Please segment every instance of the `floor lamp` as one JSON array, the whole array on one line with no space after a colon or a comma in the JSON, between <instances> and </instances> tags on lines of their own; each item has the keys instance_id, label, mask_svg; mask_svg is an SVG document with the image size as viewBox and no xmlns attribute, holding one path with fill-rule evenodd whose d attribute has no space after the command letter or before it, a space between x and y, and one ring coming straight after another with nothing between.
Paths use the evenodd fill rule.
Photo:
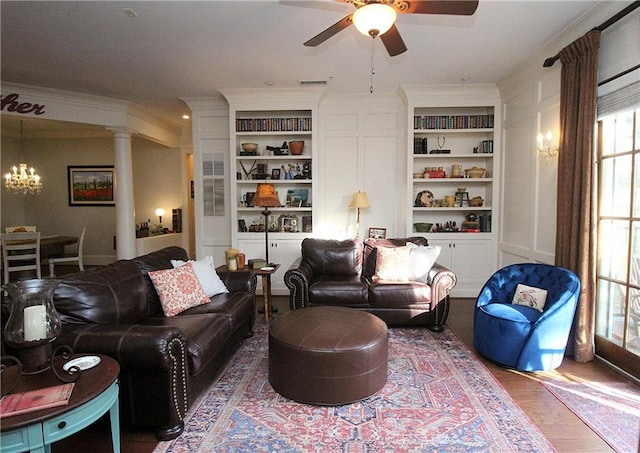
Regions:
<instances>
[{"instance_id":1,"label":"floor lamp","mask_svg":"<svg viewBox=\"0 0 640 453\"><path fill-rule=\"evenodd\" d=\"M281 207L282 205L279 199L274 185L269 183L257 183L256 194L253 200L253 205L256 207L262 207L265 209L261 212L264 216L265 242L265 258L268 266L273 266L269 261L269 248L268 237L269 223L268 219L271 212L268 208L273 207Z\"/></svg>"},{"instance_id":2,"label":"floor lamp","mask_svg":"<svg viewBox=\"0 0 640 453\"><path fill-rule=\"evenodd\" d=\"M368 201L366 192L362 192L358 191L353 193L351 203L349 204L349 208L356 208L356 237L359 237L360 219L360 208L369 208L370 206Z\"/></svg>"}]
</instances>

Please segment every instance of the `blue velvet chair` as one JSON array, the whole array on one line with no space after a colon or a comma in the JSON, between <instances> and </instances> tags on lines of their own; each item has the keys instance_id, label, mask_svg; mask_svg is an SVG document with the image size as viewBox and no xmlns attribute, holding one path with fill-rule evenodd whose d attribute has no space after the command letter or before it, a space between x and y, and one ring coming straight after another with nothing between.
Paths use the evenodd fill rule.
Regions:
<instances>
[{"instance_id":1,"label":"blue velvet chair","mask_svg":"<svg viewBox=\"0 0 640 453\"><path fill-rule=\"evenodd\" d=\"M523 263L506 266L494 273L483 287L477 299L474 317L473 344L476 351L492 361L504 366L524 371L543 371L557 368L562 362L574 317L580 290L580 281L574 273L564 268L545 264L533 263ZM543 311L523 305L511 304L518 283L548 291Z\"/></svg>"}]
</instances>

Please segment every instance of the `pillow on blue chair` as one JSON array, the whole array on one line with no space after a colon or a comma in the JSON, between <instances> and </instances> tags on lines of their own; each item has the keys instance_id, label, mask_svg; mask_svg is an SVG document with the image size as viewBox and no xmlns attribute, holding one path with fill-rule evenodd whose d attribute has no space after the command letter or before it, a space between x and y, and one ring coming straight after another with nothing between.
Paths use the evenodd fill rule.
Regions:
<instances>
[{"instance_id":1,"label":"pillow on blue chair","mask_svg":"<svg viewBox=\"0 0 640 453\"><path fill-rule=\"evenodd\" d=\"M543 289L529 286L522 284L518 284L516 288L512 302L512 304L528 306L542 312L546 303L547 291Z\"/></svg>"}]
</instances>

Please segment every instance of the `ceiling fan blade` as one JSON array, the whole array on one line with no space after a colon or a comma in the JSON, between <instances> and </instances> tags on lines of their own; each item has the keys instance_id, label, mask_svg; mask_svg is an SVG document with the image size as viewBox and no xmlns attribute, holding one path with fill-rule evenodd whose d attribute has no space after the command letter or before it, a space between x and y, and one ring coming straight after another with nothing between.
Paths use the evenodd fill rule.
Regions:
<instances>
[{"instance_id":1,"label":"ceiling fan blade","mask_svg":"<svg viewBox=\"0 0 640 453\"><path fill-rule=\"evenodd\" d=\"M398 55L408 50L402 38L401 37L397 28L394 24L389 30L382 35L380 37L384 45L388 52L391 57Z\"/></svg>"},{"instance_id":2,"label":"ceiling fan blade","mask_svg":"<svg viewBox=\"0 0 640 453\"><path fill-rule=\"evenodd\" d=\"M399 12L401 13L428 14L465 15L473 15L477 9L479 1L477 0L414 0L410 1L407 1L408 8Z\"/></svg>"},{"instance_id":3,"label":"ceiling fan blade","mask_svg":"<svg viewBox=\"0 0 640 453\"><path fill-rule=\"evenodd\" d=\"M352 16L348 15L336 23L303 44L309 47L313 47L317 46L352 24Z\"/></svg>"}]
</instances>

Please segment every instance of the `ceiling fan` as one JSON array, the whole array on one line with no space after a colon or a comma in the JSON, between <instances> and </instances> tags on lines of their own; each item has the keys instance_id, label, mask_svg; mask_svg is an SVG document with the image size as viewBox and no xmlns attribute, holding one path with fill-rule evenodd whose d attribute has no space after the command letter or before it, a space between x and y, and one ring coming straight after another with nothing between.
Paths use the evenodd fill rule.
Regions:
<instances>
[{"instance_id":1,"label":"ceiling fan","mask_svg":"<svg viewBox=\"0 0 640 453\"><path fill-rule=\"evenodd\" d=\"M353 4L356 8L355 12L347 16L309 40L303 44L309 47L315 47L349 26L353 23L360 32L373 37L380 36L382 41L390 56L395 56L405 52L407 48L399 33L395 23L398 13L405 14L433 14L456 15L474 15L478 5L478 0L335 0Z\"/></svg>"}]
</instances>

